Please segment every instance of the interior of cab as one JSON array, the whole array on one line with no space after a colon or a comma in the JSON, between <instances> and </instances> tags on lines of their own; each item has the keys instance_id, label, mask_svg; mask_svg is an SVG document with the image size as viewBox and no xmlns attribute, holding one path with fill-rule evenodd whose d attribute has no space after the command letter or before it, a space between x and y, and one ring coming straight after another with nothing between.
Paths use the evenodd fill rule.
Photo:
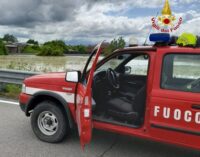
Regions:
<instances>
[{"instance_id":1,"label":"interior of cab","mask_svg":"<svg viewBox=\"0 0 200 157\"><path fill-rule=\"evenodd\" d=\"M93 119L100 121L133 127L139 127L144 123L146 93L147 85L147 80L149 60L149 56L144 53L127 53L129 54L117 55L112 57L106 61L96 69L93 81L92 89L93 99Z\"/></svg>"}]
</instances>

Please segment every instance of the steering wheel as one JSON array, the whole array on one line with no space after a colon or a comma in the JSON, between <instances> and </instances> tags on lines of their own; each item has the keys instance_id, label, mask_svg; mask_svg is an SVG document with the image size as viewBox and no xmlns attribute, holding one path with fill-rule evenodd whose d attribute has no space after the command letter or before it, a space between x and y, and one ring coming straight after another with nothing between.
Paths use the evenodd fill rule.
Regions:
<instances>
[{"instance_id":1,"label":"steering wheel","mask_svg":"<svg viewBox=\"0 0 200 157\"><path fill-rule=\"evenodd\" d=\"M116 73L113 69L109 68L108 67L107 73L106 73L109 84L115 89L119 89L120 86L118 77Z\"/></svg>"},{"instance_id":2,"label":"steering wheel","mask_svg":"<svg viewBox=\"0 0 200 157\"><path fill-rule=\"evenodd\" d=\"M200 85L200 78L198 79L193 81L187 84L186 86L188 89L192 89L199 85Z\"/></svg>"}]
</instances>

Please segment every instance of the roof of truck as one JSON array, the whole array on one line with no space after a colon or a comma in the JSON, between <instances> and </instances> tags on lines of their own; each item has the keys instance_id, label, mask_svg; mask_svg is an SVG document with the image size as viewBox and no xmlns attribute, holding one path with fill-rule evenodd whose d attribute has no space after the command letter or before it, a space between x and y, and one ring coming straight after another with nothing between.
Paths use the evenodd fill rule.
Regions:
<instances>
[{"instance_id":1,"label":"roof of truck","mask_svg":"<svg viewBox=\"0 0 200 157\"><path fill-rule=\"evenodd\" d=\"M195 51L198 50L200 51L200 47L188 47L172 46L137 46L133 47L124 47L126 48L115 50L118 51L157 51L159 49L175 49L192 51L195 50Z\"/></svg>"}]
</instances>

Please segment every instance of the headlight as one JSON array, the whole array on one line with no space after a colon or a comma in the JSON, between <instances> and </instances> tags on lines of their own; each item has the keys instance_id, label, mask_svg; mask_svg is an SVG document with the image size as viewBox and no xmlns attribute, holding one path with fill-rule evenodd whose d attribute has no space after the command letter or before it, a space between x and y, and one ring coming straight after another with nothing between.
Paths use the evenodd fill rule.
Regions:
<instances>
[{"instance_id":1,"label":"headlight","mask_svg":"<svg viewBox=\"0 0 200 157\"><path fill-rule=\"evenodd\" d=\"M22 86L22 93L26 93L26 85L24 83Z\"/></svg>"}]
</instances>

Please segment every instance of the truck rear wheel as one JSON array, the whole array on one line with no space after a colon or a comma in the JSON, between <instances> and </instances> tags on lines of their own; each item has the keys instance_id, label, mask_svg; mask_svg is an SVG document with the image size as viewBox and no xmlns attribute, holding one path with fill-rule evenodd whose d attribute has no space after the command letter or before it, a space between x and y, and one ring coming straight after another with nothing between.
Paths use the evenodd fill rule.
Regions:
<instances>
[{"instance_id":1,"label":"truck rear wheel","mask_svg":"<svg viewBox=\"0 0 200 157\"><path fill-rule=\"evenodd\" d=\"M33 112L31 116L31 124L33 131L37 137L41 140L46 142L53 143L61 142L66 136L70 131L69 125L66 117L62 111L55 103L46 101L37 105Z\"/></svg>"}]
</instances>

